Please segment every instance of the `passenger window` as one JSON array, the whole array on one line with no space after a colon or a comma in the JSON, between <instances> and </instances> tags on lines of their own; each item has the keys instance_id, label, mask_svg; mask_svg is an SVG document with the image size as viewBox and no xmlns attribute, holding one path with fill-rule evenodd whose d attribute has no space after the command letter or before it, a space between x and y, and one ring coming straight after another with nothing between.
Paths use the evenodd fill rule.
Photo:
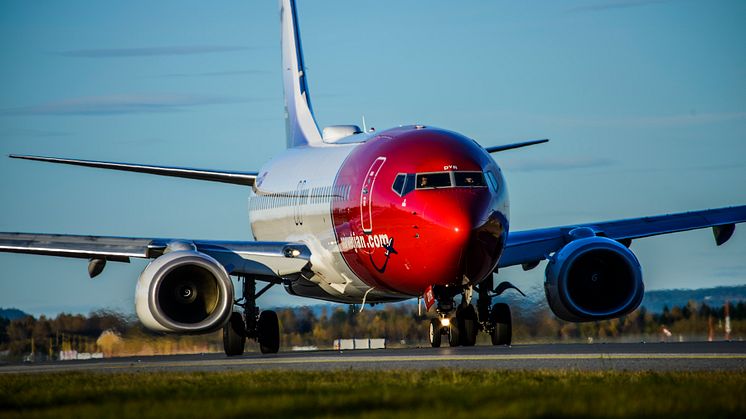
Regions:
<instances>
[{"instance_id":1,"label":"passenger window","mask_svg":"<svg viewBox=\"0 0 746 419\"><path fill-rule=\"evenodd\" d=\"M463 187L482 187L486 186L482 172L454 172L455 181L455 185Z\"/></svg>"},{"instance_id":2,"label":"passenger window","mask_svg":"<svg viewBox=\"0 0 746 419\"><path fill-rule=\"evenodd\" d=\"M445 172L443 173L431 173L417 174L416 181L416 189L427 189L432 188L451 187L451 182L450 173Z\"/></svg>"}]
</instances>

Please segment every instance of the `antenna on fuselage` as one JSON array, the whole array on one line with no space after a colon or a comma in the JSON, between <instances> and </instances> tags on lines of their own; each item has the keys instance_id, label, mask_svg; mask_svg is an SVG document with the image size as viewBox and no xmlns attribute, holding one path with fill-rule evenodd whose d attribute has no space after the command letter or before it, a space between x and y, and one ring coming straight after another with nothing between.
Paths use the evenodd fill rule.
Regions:
<instances>
[{"instance_id":1,"label":"antenna on fuselage","mask_svg":"<svg viewBox=\"0 0 746 419\"><path fill-rule=\"evenodd\" d=\"M366 122L365 117L366 116L362 115L362 124L363 128L362 130L364 133L367 132Z\"/></svg>"}]
</instances>

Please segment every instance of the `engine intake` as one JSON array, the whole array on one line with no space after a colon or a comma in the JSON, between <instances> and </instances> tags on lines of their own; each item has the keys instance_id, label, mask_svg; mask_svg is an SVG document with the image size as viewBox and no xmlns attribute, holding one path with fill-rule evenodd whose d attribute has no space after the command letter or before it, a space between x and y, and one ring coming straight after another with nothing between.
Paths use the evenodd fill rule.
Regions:
<instances>
[{"instance_id":1,"label":"engine intake","mask_svg":"<svg viewBox=\"0 0 746 419\"><path fill-rule=\"evenodd\" d=\"M569 321L592 321L613 318L625 315L636 309L642 301L644 289L640 264L634 254L622 244L607 238L593 236L572 241L557 252L550 261L546 269L545 293L551 309L557 317Z\"/></svg>"},{"instance_id":2,"label":"engine intake","mask_svg":"<svg viewBox=\"0 0 746 419\"><path fill-rule=\"evenodd\" d=\"M193 250L180 250L167 253L151 261L141 274L136 289L136 312L141 322L148 328L155 331L183 333L207 333L221 328L228 320L232 311L234 292L233 284L228 274L222 265L210 256Z\"/></svg>"}]
</instances>

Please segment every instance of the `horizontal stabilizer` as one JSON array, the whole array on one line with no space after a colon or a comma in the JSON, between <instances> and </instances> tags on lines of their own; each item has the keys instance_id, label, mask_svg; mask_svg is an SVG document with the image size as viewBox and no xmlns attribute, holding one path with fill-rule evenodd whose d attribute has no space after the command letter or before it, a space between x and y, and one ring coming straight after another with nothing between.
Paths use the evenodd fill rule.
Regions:
<instances>
[{"instance_id":1,"label":"horizontal stabilizer","mask_svg":"<svg viewBox=\"0 0 746 419\"><path fill-rule=\"evenodd\" d=\"M498 146L489 147L485 147L485 150L490 153L502 152L503 151L534 145L548 142L550 139L540 139L538 140L534 140L516 143Z\"/></svg>"},{"instance_id":2,"label":"horizontal stabilizer","mask_svg":"<svg viewBox=\"0 0 746 419\"><path fill-rule=\"evenodd\" d=\"M81 166L124 171L153 174L163 176L186 178L216 182L252 186L257 176L257 173L251 172L233 172L181 167L159 166L126 163L83 160L25 155L9 155L10 158L32 160L46 162Z\"/></svg>"}]
</instances>

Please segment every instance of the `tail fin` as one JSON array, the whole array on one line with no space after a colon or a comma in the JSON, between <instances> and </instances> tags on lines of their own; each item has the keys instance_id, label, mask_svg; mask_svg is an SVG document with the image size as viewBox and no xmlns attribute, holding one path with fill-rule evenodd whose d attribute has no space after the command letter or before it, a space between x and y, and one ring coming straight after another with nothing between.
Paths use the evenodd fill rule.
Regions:
<instances>
[{"instance_id":1,"label":"tail fin","mask_svg":"<svg viewBox=\"0 0 746 419\"><path fill-rule=\"evenodd\" d=\"M304 63L301 45L295 0L280 0L282 58L287 146L289 148L306 145L318 145L324 144L314 117L307 85Z\"/></svg>"}]
</instances>

